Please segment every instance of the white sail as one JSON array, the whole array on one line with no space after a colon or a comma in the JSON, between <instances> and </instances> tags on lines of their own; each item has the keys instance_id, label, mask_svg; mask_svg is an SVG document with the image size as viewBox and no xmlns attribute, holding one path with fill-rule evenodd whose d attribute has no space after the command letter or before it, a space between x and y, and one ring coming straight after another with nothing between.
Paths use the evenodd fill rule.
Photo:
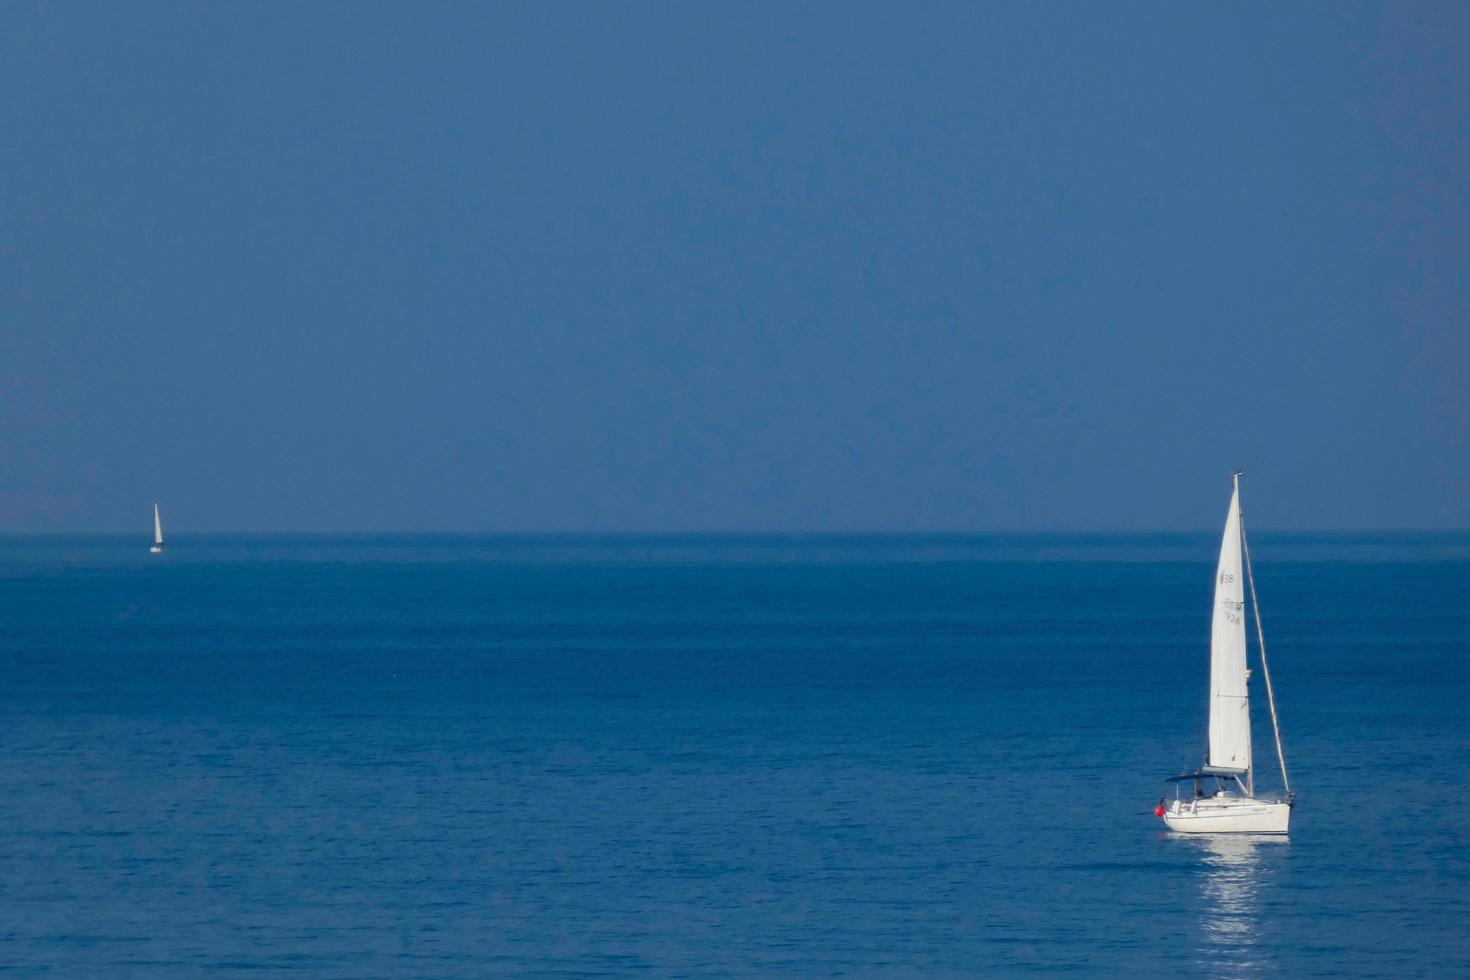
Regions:
<instances>
[{"instance_id":1,"label":"white sail","mask_svg":"<svg viewBox=\"0 0 1470 980\"><path fill-rule=\"evenodd\" d=\"M1211 674L1209 716L1209 766L1243 771L1251 768L1251 736L1246 661L1246 638L1243 611L1243 588L1239 491L1237 480L1225 526L1217 571L1211 641Z\"/></svg>"},{"instance_id":2,"label":"white sail","mask_svg":"<svg viewBox=\"0 0 1470 980\"><path fill-rule=\"evenodd\" d=\"M163 538L159 508L155 502L154 511L155 537L155 545L160 547L163 543Z\"/></svg>"}]
</instances>

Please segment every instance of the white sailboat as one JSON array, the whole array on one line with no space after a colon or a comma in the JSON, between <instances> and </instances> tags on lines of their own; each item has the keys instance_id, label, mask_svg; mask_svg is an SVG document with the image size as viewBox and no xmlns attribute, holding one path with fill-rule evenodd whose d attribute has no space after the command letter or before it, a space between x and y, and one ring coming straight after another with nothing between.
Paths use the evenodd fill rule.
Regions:
<instances>
[{"instance_id":1,"label":"white sailboat","mask_svg":"<svg viewBox=\"0 0 1470 980\"><path fill-rule=\"evenodd\" d=\"M158 503L154 504L154 544L150 549L150 553L155 554L162 553L164 542Z\"/></svg>"},{"instance_id":2,"label":"white sailboat","mask_svg":"<svg viewBox=\"0 0 1470 980\"><path fill-rule=\"evenodd\" d=\"M1156 811L1172 832L1286 834L1295 797L1291 791L1280 737L1279 724L1240 505L1239 472L1236 473L1216 574L1214 612L1212 621L1208 748L1204 766L1166 780L1175 785L1175 797L1170 805L1162 799ZM1281 799L1258 798L1255 794L1249 701L1246 630L1244 612L1244 584L1249 583L1259 648L1285 796ZM1193 783L1193 797L1183 798L1179 790L1187 783Z\"/></svg>"}]
</instances>

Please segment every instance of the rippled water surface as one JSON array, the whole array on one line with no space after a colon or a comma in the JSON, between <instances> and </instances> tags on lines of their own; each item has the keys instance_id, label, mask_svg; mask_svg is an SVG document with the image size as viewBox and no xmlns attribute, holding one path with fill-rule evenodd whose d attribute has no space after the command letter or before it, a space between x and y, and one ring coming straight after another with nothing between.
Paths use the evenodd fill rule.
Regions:
<instances>
[{"instance_id":1,"label":"rippled water surface","mask_svg":"<svg viewBox=\"0 0 1470 980\"><path fill-rule=\"evenodd\" d=\"M0 965L19 975L180 976L241 971L332 977L622 974L1149 973L1206 968L1214 975L1470 975L1470 808L1464 807L1470 728L1470 539L1463 535L1253 535L1252 545L1297 805L1290 839L1173 839L1151 815L1165 776L1199 760L1215 535L949 538L181 538L156 559L141 541L114 538L0 539ZM1269 720L1256 699L1257 751L1269 762Z\"/></svg>"}]
</instances>

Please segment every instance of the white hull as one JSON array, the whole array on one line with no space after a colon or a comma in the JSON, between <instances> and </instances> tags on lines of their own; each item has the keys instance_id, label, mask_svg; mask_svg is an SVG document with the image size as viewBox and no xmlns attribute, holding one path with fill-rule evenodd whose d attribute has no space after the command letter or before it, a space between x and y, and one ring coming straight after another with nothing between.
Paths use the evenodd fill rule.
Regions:
<instances>
[{"instance_id":1,"label":"white hull","mask_svg":"<svg viewBox=\"0 0 1470 980\"><path fill-rule=\"evenodd\" d=\"M1163 819L1170 830L1181 833L1232 833L1287 834L1291 808L1287 803L1232 796L1228 797L1208 797L1190 802L1178 800L1164 813Z\"/></svg>"},{"instance_id":2,"label":"white hull","mask_svg":"<svg viewBox=\"0 0 1470 980\"><path fill-rule=\"evenodd\" d=\"M150 548L150 553L157 554L161 553L163 549L160 545L155 545Z\"/></svg>"}]
</instances>

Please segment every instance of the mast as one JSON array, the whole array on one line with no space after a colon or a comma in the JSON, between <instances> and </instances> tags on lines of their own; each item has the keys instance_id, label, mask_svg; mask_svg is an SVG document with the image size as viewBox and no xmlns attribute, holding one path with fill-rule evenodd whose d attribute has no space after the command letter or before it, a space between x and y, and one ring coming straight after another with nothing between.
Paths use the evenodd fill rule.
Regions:
<instances>
[{"instance_id":1,"label":"mast","mask_svg":"<svg viewBox=\"0 0 1470 980\"><path fill-rule=\"evenodd\" d=\"M1243 509L1240 504L1240 492L1239 479L1243 472L1238 470L1233 472L1233 502L1237 524L1238 542L1241 559L1244 554L1245 542L1243 518ZM1252 751L1251 760L1245 775L1246 796L1254 798L1254 757ZM1242 665L1246 668L1244 672L1244 680L1247 697L1250 672L1246 655L1246 644L1243 625L1241 632L1242 656ZM1247 740L1253 741L1251 727L1249 720L1249 709L1247 700L1246 714L1247 726ZM1240 594L1240 603L1237 608L1243 618L1244 595ZM1239 574L1241 561L1237 561L1237 575Z\"/></svg>"},{"instance_id":2,"label":"mast","mask_svg":"<svg viewBox=\"0 0 1470 980\"><path fill-rule=\"evenodd\" d=\"M1255 622L1257 630L1262 669L1265 680L1276 748L1283 779L1283 786L1288 804L1294 802L1294 795L1290 789L1287 767L1285 760L1273 687L1270 675L1259 604L1254 583L1253 573L1242 512L1241 518L1240 533ZM1238 489L1238 473L1236 479Z\"/></svg>"}]
</instances>

